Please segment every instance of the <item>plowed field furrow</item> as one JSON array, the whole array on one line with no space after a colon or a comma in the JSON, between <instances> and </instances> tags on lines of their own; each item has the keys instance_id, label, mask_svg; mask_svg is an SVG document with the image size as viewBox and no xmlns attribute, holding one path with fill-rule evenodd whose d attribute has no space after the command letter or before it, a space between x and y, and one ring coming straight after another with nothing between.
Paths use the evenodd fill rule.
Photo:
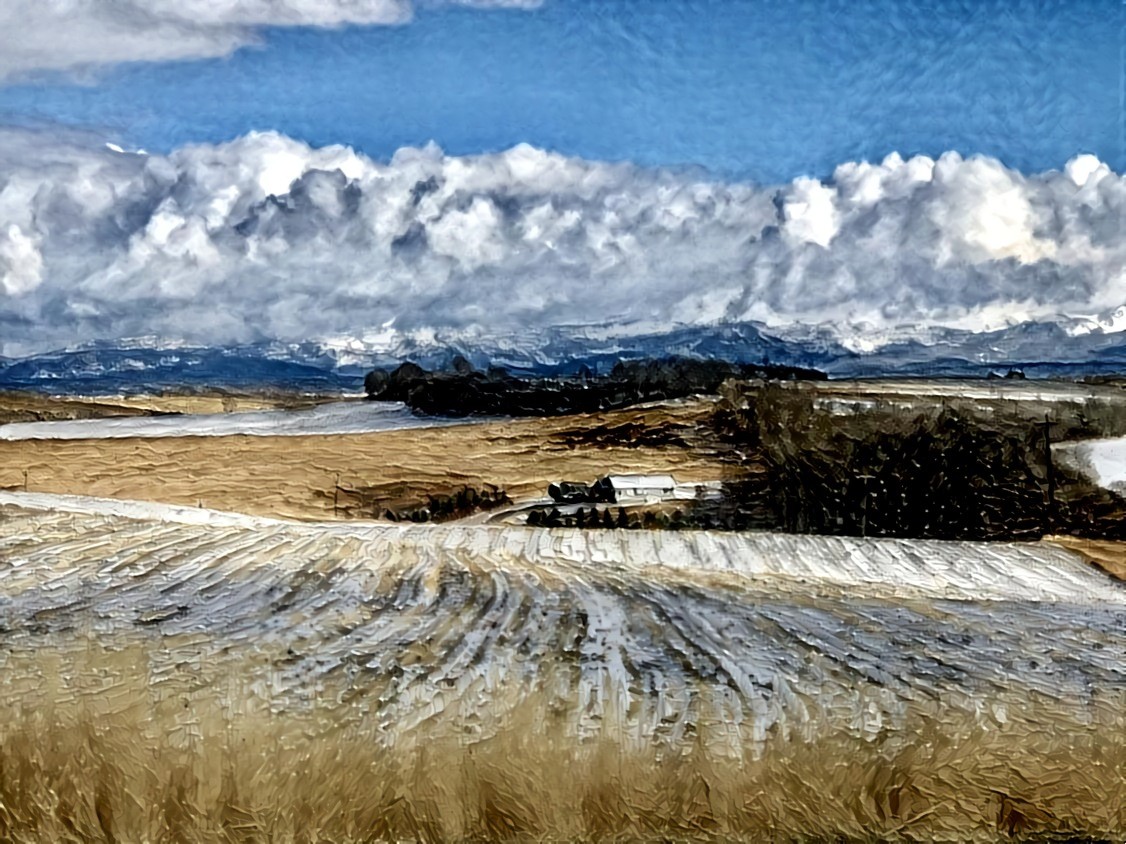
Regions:
<instances>
[{"instance_id":1,"label":"plowed field furrow","mask_svg":"<svg viewBox=\"0 0 1126 844\"><path fill-rule=\"evenodd\" d=\"M683 742L695 736L715 747L764 746L777 731L805 735L833 724L868 735L899 722L912 701L976 712L988 701L1031 692L1083 710L1110 690L1126 691L1126 595L1120 585L1067 551L1041 545L979 545L764 535L675 534L484 527L321 526L182 511L118 514L106 506L60 500L61 514L1 496L0 655L30 649L82 649L94 633L102 644L143 647L154 684L198 694L228 665L239 665L240 681L271 711L310 711L326 701L348 702L348 722L386 741L413 741L447 724L481 737L518 715L523 701L540 694L545 717L565 719L578 737L611 729L636 741Z\"/></svg>"}]
</instances>

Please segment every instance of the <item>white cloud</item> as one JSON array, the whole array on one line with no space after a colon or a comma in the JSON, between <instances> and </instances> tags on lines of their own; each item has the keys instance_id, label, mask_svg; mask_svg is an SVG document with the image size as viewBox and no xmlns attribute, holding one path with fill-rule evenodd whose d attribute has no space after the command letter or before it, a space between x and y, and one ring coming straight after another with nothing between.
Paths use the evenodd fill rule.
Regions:
<instances>
[{"instance_id":1,"label":"white cloud","mask_svg":"<svg viewBox=\"0 0 1126 844\"><path fill-rule=\"evenodd\" d=\"M827 248L839 229L839 215L836 205L836 189L825 185L815 179L800 178L795 180L783 207L786 233L800 243L809 242Z\"/></svg>"},{"instance_id":2,"label":"white cloud","mask_svg":"<svg viewBox=\"0 0 1126 844\"><path fill-rule=\"evenodd\" d=\"M5 0L0 5L0 82L38 71L76 71L114 63L134 61L162 61L223 56L258 39L258 29L269 26L337 27L347 25L393 25L408 22L413 14L412 0ZM447 0L455 4L491 8L534 8L538 3L531 0Z\"/></svg>"},{"instance_id":3,"label":"white cloud","mask_svg":"<svg viewBox=\"0 0 1126 844\"><path fill-rule=\"evenodd\" d=\"M19 226L13 223L7 226L7 230L0 239L0 286L8 295L19 295L33 290L42 280L43 261L34 240L24 234Z\"/></svg>"},{"instance_id":4,"label":"white cloud","mask_svg":"<svg viewBox=\"0 0 1126 844\"><path fill-rule=\"evenodd\" d=\"M1109 172L1109 168L1102 164L1096 156L1089 154L1083 154L1077 156L1068 162L1065 171L1078 187L1083 188L1090 180L1099 178Z\"/></svg>"},{"instance_id":5,"label":"white cloud","mask_svg":"<svg viewBox=\"0 0 1126 844\"><path fill-rule=\"evenodd\" d=\"M457 5L482 9L497 9L506 8L530 10L538 8L544 4L545 0L420 0L420 4L428 1L431 5Z\"/></svg>"},{"instance_id":6,"label":"white cloud","mask_svg":"<svg viewBox=\"0 0 1126 844\"><path fill-rule=\"evenodd\" d=\"M628 320L654 325L748 318L774 324L831 323L858 335L945 325L984 330L1022 319L1110 312L1126 303L1126 179L1084 156L1059 171L1025 175L988 158L942 157L841 164L828 184L805 178L774 188L718 181L691 174L580 160L521 145L500 154L449 157L436 147L402 150L384 164L342 147L315 148L274 133L252 134L226 144L187 146L165 157L118 152L99 143L53 142L31 132L0 132L0 340L10 348L47 347L93 339L153 334L203 343L357 335L391 324L398 330L486 328L517 333L557 324Z\"/></svg>"}]
</instances>

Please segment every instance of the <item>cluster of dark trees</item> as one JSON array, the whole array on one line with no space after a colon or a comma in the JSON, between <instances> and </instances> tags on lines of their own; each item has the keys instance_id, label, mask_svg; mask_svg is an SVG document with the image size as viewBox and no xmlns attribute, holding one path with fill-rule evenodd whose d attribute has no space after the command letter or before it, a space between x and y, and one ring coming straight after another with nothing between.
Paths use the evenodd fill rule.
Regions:
<instances>
[{"instance_id":1,"label":"cluster of dark trees","mask_svg":"<svg viewBox=\"0 0 1126 844\"><path fill-rule=\"evenodd\" d=\"M1053 533L1115 538L1126 536L1125 501L1052 462L1050 444L1066 436L1090 433L1087 420L1060 423L940 404L923 410L883 403L855 413L836 413L817 405L813 392L766 385L734 415L718 418L728 436L740 439L757 461L757 471L727 484L723 501L698 508L689 519L693 526L735 529L757 528L799 533L971 540L1030 539Z\"/></svg>"},{"instance_id":2,"label":"cluster of dark trees","mask_svg":"<svg viewBox=\"0 0 1126 844\"><path fill-rule=\"evenodd\" d=\"M723 496L717 500L686 502L684 511L626 513L622 527L660 529L774 530L794 533L957 540L1030 540L1052 533L1126 540L1126 500L1051 459L1052 442L1117 433L1125 421L1094 405L1039 417L1014 408L983 408L970 401L911 405L875 401L868 409L840 412L818 402L817 391L784 384L760 384L746 389L741 401L715 416L716 431L746 455L747 465L724 484ZM530 524L606 527L604 515L561 516L554 510Z\"/></svg>"},{"instance_id":3,"label":"cluster of dark trees","mask_svg":"<svg viewBox=\"0 0 1126 844\"><path fill-rule=\"evenodd\" d=\"M530 513L528 524L583 527L753 529L841 535L978 540L1030 539L1052 533L1126 539L1126 500L1053 462L1050 444L1074 438L1123 434L1126 422L1120 407L1097 402L1041 405L996 402L990 408L968 400L898 403L866 397L866 407L834 411L832 400L820 400L817 385L787 382L823 380L822 373L786 367L737 365L719 361L673 358L618 363L608 375L597 376L585 371L567 378L517 378L500 369L478 372L463 359L456 359L450 371L428 372L413 364L370 373L364 383L370 398L401 401L420 413L447 415L547 415L592 412L642 402L729 391L714 418L714 433L745 457L745 465L725 484L722 499L688 503L678 513L590 510L564 516L557 509ZM434 499L409 519L454 518L492 505L484 499L474 502ZM576 501L559 488L558 502Z\"/></svg>"},{"instance_id":4,"label":"cluster of dark trees","mask_svg":"<svg viewBox=\"0 0 1126 844\"><path fill-rule=\"evenodd\" d=\"M693 526L684 512L678 509L671 514L651 511L631 512L619 507L614 515L609 507L602 509L593 507L588 510L580 508L572 514L562 514L555 507L549 511L535 510L527 516L527 524L531 526L556 527L575 527L593 529L678 529Z\"/></svg>"},{"instance_id":5,"label":"cluster of dark trees","mask_svg":"<svg viewBox=\"0 0 1126 844\"><path fill-rule=\"evenodd\" d=\"M936 416L920 415L900 426L879 426L852 437L846 432L811 432L813 436L774 435L765 442L767 481L779 526L787 532L955 539L1034 538L1049 531L1052 519L1048 489L1046 445L1038 431L1006 432L988 429L952 411L940 411Z\"/></svg>"},{"instance_id":6,"label":"cluster of dark trees","mask_svg":"<svg viewBox=\"0 0 1126 844\"><path fill-rule=\"evenodd\" d=\"M511 499L503 489L490 485L480 490L467 485L450 494L428 495L425 506L396 510L388 509L383 516L390 521L439 522L463 518L478 512L489 511L511 503Z\"/></svg>"},{"instance_id":7,"label":"cluster of dark trees","mask_svg":"<svg viewBox=\"0 0 1126 844\"><path fill-rule=\"evenodd\" d=\"M407 362L392 371L374 370L365 377L365 391L370 399L403 402L419 413L448 416L542 416L597 412L642 402L675 399L703 393L715 393L724 381L731 378L822 379L826 376L815 370L781 366L732 364L722 361L681 358L620 362L606 375L596 375L584 369L572 377L516 377L497 367L483 372L476 370L463 358L457 357L448 371L432 372Z\"/></svg>"},{"instance_id":8,"label":"cluster of dark trees","mask_svg":"<svg viewBox=\"0 0 1126 844\"><path fill-rule=\"evenodd\" d=\"M561 503L614 503L617 499L615 489L607 476L599 479L592 484L564 481L548 485L548 494L555 501Z\"/></svg>"}]
</instances>

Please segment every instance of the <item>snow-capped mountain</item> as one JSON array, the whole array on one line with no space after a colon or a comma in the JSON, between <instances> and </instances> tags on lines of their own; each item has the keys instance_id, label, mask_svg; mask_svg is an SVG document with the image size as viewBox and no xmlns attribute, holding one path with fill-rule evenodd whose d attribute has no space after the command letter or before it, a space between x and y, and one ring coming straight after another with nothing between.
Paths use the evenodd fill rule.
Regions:
<instances>
[{"instance_id":1,"label":"snow-capped mountain","mask_svg":"<svg viewBox=\"0 0 1126 844\"><path fill-rule=\"evenodd\" d=\"M0 358L0 388L40 390L59 393L132 392L161 389L245 389L269 387L329 391L361 389L363 374L375 367L393 367L408 359L428 368L442 368L459 354L478 367L500 366L516 373L549 375L573 373L583 366L603 373L620 360L673 356L812 367L838 378L890 375L978 377L1016 367L1030 377L1126 373L1126 334L1089 319L1062 319L1054 322L1026 323L984 334L955 329L914 330L855 343L830 326L775 329L747 322L646 331L610 326L568 326L517 336L493 336L471 332L380 333L358 337L340 337L296 343L273 341L216 348L196 348L149 338L97 343L18 359Z\"/></svg>"}]
</instances>

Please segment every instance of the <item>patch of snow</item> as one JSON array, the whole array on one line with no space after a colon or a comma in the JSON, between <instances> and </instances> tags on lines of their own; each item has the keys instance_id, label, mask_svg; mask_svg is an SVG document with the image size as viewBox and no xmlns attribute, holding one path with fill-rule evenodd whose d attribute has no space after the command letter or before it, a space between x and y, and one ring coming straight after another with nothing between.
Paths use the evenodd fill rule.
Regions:
<instances>
[{"instance_id":1,"label":"patch of snow","mask_svg":"<svg viewBox=\"0 0 1126 844\"><path fill-rule=\"evenodd\" d=\"M290 524L289 522L229 512L144 501L29 492L0 492L0 506L12 506L32 511L64 512L85 515L114 516L128 519L191 525L204 525L253 529Z\"/></svg>"},{"instance_id":2,"label":"patch of snow","mask_svg":"<svg viewBox=\"0 0 1126 844\"><path fill-rule=\"evenodd\" d=\"M304 410L279 410L116 418L109 418L0 424L0 440L142 438L248 435L253 436L294 436L368 433L401 429L425 428L467 423L475 420L415 416L402 403L354 401L328 403Z\"/></svg>"},{"instance_id":3,"label":"patch of snow","mask_svg":"<svg viewBox=\"0 0 1126 844\"><path fill-rule=\"evenodd\" d=\"M1052 447L1052 452L1062 465L1066 466L1080 473L1104 488L1120 492L1126 491L1126 437L1122 438L1110 438L1058 444Z\"/></svg>"},{"instance_id":4,"label":"patch of snow","mask_svg":"<svg viewBox=\"0 0 1126 844\"><path fill-rule=\"evenodd\" d=\"M1079 555L1050 543L988 543L698 531L673 532L560 529L475 525L394 525L380 522L304 523L156 503L34 493L0 492L0 507L114 517L156 522L245 529L249 543L263 530L284 530L316 543L329 536L351 536L425 551L469 549L474 559L508 560L514 553L519 560L587 573L656 575L671 570L727 573L771 589L811 589L813 584L904 597L917 596L951 600L1126 605L1126 586L1088 565Z\"/></svg>"}]
</instances>

